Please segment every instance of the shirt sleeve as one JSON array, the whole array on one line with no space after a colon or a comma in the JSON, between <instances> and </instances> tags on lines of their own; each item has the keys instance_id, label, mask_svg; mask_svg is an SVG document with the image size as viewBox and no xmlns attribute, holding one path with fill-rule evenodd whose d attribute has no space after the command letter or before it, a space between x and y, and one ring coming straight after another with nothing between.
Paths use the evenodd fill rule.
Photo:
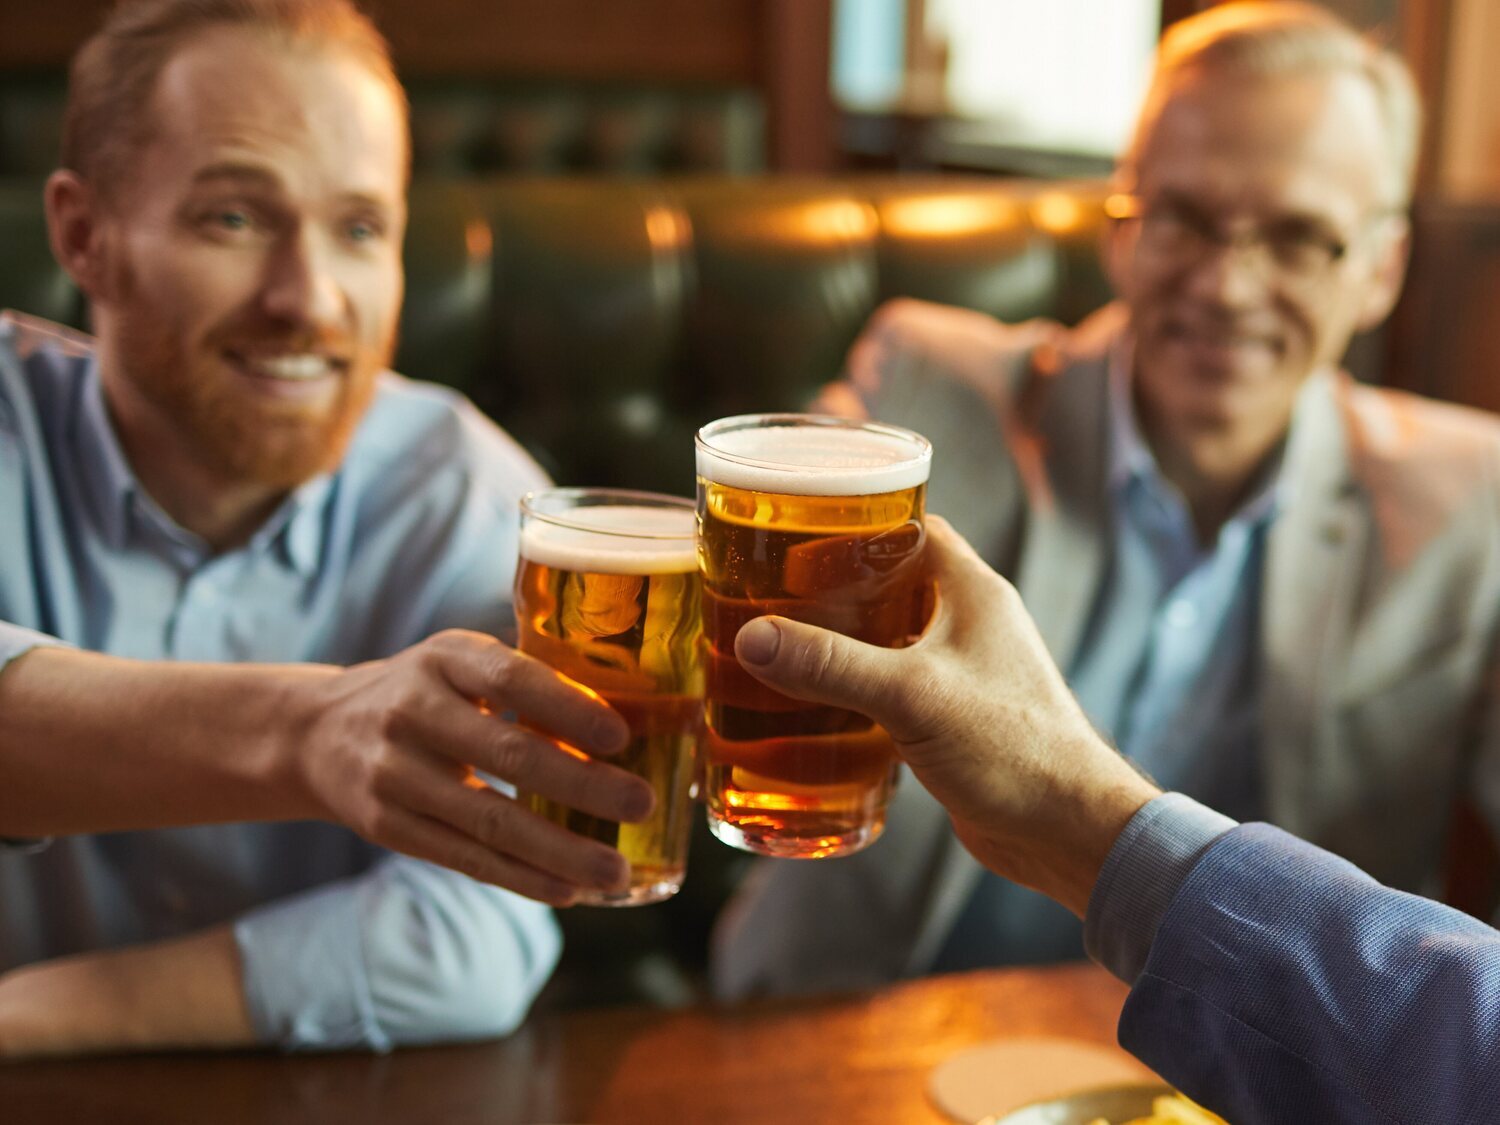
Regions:
<instances>
[{"instance_id":1,"label":"shirt sleeve","mask_svg":"<svg viewBox=\"0 0 1500 1125\"><path fill-rule=\"evenodd\" d=\"M384 1051L396 1046L501 1036L518 1026L557 961L562 941L555 921L546 906L405 856L389 856L365 874L266 905L240 918L235 927L249 1012L259 1039L293 1051L361 1047Z\"/></svg>"},{"instance_id":2,"label":"shirt sleeve","mask_svg":"<svg viewBox=\"0 0 1500 1125\"><path fill-rule=\"evenodd\" d=\"M0 621L0 672L12 661L37 647L72 647L55 637L30 629Z\"/></svg>"},{"instance_id":3,"label":"shirt sleeve","mask_svg":"<svg viewBox=\"0 0 1500 1125\"><path fill-rule=\"evenodd\" d=\"M1164 913L1206 847L1235 825L1234 821L1178 793L1166 793L1145 804L1130 821L1108 854L1091 896L1085 919L1085 947L1088 955L1126 983L1133 983L1144 966Z\"/></svg>"},{"instance_id":4,"label":"shirt sleeve","mask_svg":"<svg viewBox=\"0 0 1500 1125\"><path fill-rule=\"evenodd\" d=\"M38 647L72 647L55 637L6 622L0 622L0 674L15 659ZM0 836L0 852L6 851L32 853L45 849L51 843L51 838L20 838Z\"/></svg>"},{"instance_id":5,"label":"shirt sleeve","mask_svg":"<svg viewBox=\"0 0 1500 1125\"><path fill-rule=\"evenodd\" d=\"M1238 1125L1287 1121L1390 1122L1491 1120L1500 1098L1500 932L1447 907L1382 886L1350 864L1265 824L1236 827L1209 841L1159 917L1154 940L1122 1013L1119 1042L1175 1085Z\"/></svg>"}]
</instances>

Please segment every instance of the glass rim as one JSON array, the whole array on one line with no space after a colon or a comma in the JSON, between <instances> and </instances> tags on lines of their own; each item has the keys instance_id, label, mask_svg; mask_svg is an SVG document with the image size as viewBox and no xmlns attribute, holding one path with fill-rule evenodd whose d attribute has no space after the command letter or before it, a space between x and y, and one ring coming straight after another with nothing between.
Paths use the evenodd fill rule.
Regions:
<instances>
[{"instance_id":1,"label":"glass rim","mask_svg":"<svg viewBox=\"0 0 1500 1125\"><path fill-rule=\"evenodd\" d=\"M607 487L559 486L527 491L520 500L520 511L523 516L565 529L612 538L676 543L695 540L696 528L679 534L602 528L580 521L568 519L566 513L582 507L652 507L664 509L682 509L696 516L696 503L690 499L649 491ZM560 513L542 511L536 505L549 499L576 500L594 497L602 502L594 504L574 504Z\"/></svg>"},{"instance_id":2,"label":"glass rim","mask_svg":"<svg viewBox=\"0 0 1500 1125\"><path fill-rule=\"evenodd\" d=\"M756 427L795 426L803 425L815 428L860 430L899 440L916 447L913 457L882 467L886 469L930 462L932 455L932 444L927 438L913 430L883 422L816 413L770 412L735 415L717 419L700 427L695 434L695 447L725 461L752 468L792 473L817 474L818 470L781 461L765 460L730 452L712 443L711 439L718 434Z\"/></svg>"}]
</instances>

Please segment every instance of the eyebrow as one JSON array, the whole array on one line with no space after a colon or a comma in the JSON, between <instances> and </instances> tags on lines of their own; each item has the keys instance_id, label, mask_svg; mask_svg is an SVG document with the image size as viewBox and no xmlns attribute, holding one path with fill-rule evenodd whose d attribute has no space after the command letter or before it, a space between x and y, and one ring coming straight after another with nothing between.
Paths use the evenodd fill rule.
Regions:
<instances>
[{"instance_id":1,"label":"eyebrow","mask_svg":"<svg viewBox=\"0 0 1500 1125\"><path fill-rule=\"evenodd\" d=\"M1301 224L1338 237L1342 237L1338 224L1331 216L1294 208L1271 216L1268 220L1273 224ZM1212 208L1191 194L1169 186L1159 192L1157 198L1188 209L1205 218L1213 219Z\"/></svg>"},{"instance_id":2,"label":"eyebrow","mask_svg":"<svg viewBox=\"0 0 1500 1125\"><path fill-rule=\"evenodd\" d=\"M193 182L194 186L224 182L280 191L282 186L279 178L267 170L257 165L239 162L221 162L205 166L194 173ZM400 200L393 201L371 192L355 190L339 194L340 202L357 206L388 210L398 210Z\"/></svg>"},{"instance_id":3,"label":"eyebrow","mask_svg":"<svg viewBox=\"0 0 1500 1125\"><path fill-rule=\"evenodd\" d=\"M193 180L194 184L222 181L234 181L268 187L279 186L276 177L266 170L255 165L236 162L222 162L206 166L194 173Z\"/></svg>"}]
</instances>

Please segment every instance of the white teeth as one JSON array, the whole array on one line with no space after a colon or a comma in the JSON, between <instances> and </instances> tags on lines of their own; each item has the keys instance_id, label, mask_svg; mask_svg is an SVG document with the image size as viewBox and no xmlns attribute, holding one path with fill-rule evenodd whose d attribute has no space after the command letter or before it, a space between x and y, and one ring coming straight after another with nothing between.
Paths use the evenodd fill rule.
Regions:
<instances>
[{"instance_id":1,"label":"white teeth","mask_svg":"<svg viewBox=\"0 0 1500 1125\"><path fill-rule=\"evenodd\" d=\"M313 380L330 373L331 365L325 357L309 354L251 358L249 365L259 374L279 379L299 381Z\"/></svg>"}]
</instances>

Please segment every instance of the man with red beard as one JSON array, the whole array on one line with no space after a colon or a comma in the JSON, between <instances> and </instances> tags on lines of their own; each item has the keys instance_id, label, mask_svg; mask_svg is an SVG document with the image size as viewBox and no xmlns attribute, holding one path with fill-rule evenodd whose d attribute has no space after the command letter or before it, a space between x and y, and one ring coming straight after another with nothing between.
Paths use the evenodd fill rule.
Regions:
<instances>
[{"instance_id":1,"label":"man with red beard","mask_svg":"<svg viewBox=\"0 0 1500 1125\"><path fill-rule=\"evenodd\" d=\"M469 784L472 769L611 819L640 819L652 804L645 784L605 762L578 760L549 736L608 755L625 744L624 722L602 703L492 637L507 626L519 496L545 479L523 452L458 396L387 372L400 307L408 157L405 102L380 36L348 0L144 0L120 6L74 61L61 166L45 188L53 251L90 301L95 340L12 315L0 323L0 939L0 1056L269 1043L291 1048L391 1045L504 1033L521 1019L558 955L558 931L544 903L567 904L581 887L623 887L629 873L619 853L542 821L497 788Z\"/></svg>"},{"instance_id":2,"label":"man with red beard","mask_svg":"<svg viewBox=\"0 0 1500 1125\"><path fill-rule=\"evenodd\" d=\"M922 431L936 449L927 501L1015 583L1091 721L1157 781L1240 821L1267 820L1348 859L1397 889L1436 893L1454 797L1471 795L1500 829L1500 657L1500 426L1489 416L1357 385L1337 368L1354 332L1379 324L1394 303L1404 270L1420 108L1406 67L1319 6L1254 1L1218 5L1168 30L1133 138L1121 159L1102 252L1119 300L1071 331L1054 324L1004 325L976 312L908 301L880 310L852 349L836 406ZM944 810L916 785L901 787L883 841L838 865L765 866L730 912L717 938L716 984L727 995L863 986L894 977L1083 956L1082 927L1066 910L985 870L959 846Z\"/></svg>"}]
</instances>

